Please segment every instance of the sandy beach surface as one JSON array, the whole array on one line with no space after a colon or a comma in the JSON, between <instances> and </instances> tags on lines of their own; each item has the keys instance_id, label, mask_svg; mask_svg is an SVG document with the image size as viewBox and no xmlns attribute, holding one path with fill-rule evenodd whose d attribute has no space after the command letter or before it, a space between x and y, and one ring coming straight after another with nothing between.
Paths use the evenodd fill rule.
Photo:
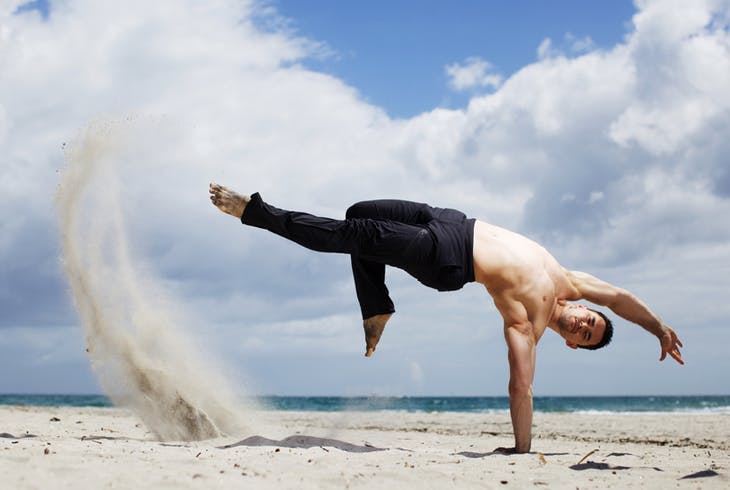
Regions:
<instances>
[{"instance_id":1,"label":"sandy beach surface","mask_svg":"<svg viewBox=\"0 0 730 490\"><path fill-rule=\"evenodd\" d=\"M484 488L730 488L730 414L535 414L533 453L521 455L494 454L493 449L513 443L508 413L305 412L251 411L251 432L198 442L157 441L129 411L115 408L95 408L0 406L0 488L265 488Z\"/></svg>"}]
</instances>

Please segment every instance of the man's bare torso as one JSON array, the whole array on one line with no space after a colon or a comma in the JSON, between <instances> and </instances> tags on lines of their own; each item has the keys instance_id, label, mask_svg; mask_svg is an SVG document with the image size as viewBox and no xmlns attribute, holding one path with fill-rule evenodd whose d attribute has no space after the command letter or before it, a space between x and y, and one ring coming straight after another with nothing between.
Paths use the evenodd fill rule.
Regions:
<instances>
[{"instance_id":1,"label":"man's bare torso","mask_svg":"<svg viewBox=\"0 0 730 490\"><path fill-rule=\"evenodd\" d=\"M521 235L485 222L476 221L474 232L474 264L476 281L484 285L494 301L495 305L504 319L505 326L530 326L536 341L542 335L559 300L571 300L576 298L577 292L570 280L569 274L548 251L535 242Z\"/></svg>"}]
</instances>

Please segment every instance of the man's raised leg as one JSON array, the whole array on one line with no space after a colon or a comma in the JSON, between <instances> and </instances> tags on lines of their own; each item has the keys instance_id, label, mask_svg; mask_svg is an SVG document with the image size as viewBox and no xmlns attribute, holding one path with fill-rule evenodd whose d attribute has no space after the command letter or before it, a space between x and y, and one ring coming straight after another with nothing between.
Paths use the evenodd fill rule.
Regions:
<instances>
[{"instance_id":1,"label":"man's raised leg","mask_svg":"<svg viewBox=\"0 0 730 490\"><path fill-rule=\"evenodd\" d=\"M323 252L346 253L351 254L358 298L361 306L366 342L366 357L371 356L380 340L386 323L392 315L394 308L384 283L385 263L398 267L404 251L408 249L414 238L422 235L423 229L415 225L377 217L381 214L399 216L412 220L420 220L427 216L427 206L403 201L374 201L357 204L349 209L345 220L320 217L305 213L280 209L265 203L257 193L250 196L239 194L221 185L210 183L210 198L214 205L224 212L240 219L245 224L268 230L312 250Z\"/></svg>"}]
</instances>

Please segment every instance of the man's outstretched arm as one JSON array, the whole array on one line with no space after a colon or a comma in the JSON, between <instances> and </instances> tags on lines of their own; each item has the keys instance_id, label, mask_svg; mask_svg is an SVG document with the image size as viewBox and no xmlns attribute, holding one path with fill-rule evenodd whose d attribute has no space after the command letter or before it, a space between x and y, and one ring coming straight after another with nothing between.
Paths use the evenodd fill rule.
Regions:
<instances>
[{"instance_id":1,"label":"man's outstretched arm","mask_svg":"<svg viewBox=\"0 0 730 490\"><path fill-rule=\"evenodd\" d=\"M663 322L645 303L629 291L615 286L586 273L577 271L570 271L569 276L573 285L578 291L580 297L596 304L608 307L615 313L625 319L639 325L659 339L662 351L660 360L664 360L668 354L680 364L684 364L679 347L684 346L678 338L674 330Z\"/></svg>"}]
</instances>

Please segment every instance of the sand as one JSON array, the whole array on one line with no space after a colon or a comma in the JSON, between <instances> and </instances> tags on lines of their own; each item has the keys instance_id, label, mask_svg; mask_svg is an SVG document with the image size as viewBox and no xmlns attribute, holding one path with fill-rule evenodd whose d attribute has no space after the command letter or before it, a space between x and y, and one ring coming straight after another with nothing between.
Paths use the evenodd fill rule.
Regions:
<instances>
[{"instance_id":1,"label":"sand","mask_svg":"<svg viewBox=\"0 0 730 490\"><path fill-rule=\"evenodd\" d=\"M159 442L130 411L115 408L25 407L0 406L0 488L313 488L553 488L730 488L730 415L648 414L536 414L532 454L504 455L491 453L497 447L511 444L511 429L508 414L256 411L260 432L193 442Z\"/></svg>"},{"instance_id":2,"label":"sand","mask_svg":"<svg viewBox=\"0 0 730 490\"><path fill-rule=\"evenodd\" d=\"M128 174L145 161L142 157L155 155L154 124L133 118L117 119L100 118L83 129L63 148L66 162L56 196L63 250L62 261L75 305L81 319L86 340L86 351L99 384L114 404L132 410L159 439L203 440L245 428L223 373L206 360L196 341L189 336L195 316L187 314L185 302L174 295L135 252L137 243L129 238L125 214L129 198L121 197L135 184Z\"/></svg>"}]
</instances>

